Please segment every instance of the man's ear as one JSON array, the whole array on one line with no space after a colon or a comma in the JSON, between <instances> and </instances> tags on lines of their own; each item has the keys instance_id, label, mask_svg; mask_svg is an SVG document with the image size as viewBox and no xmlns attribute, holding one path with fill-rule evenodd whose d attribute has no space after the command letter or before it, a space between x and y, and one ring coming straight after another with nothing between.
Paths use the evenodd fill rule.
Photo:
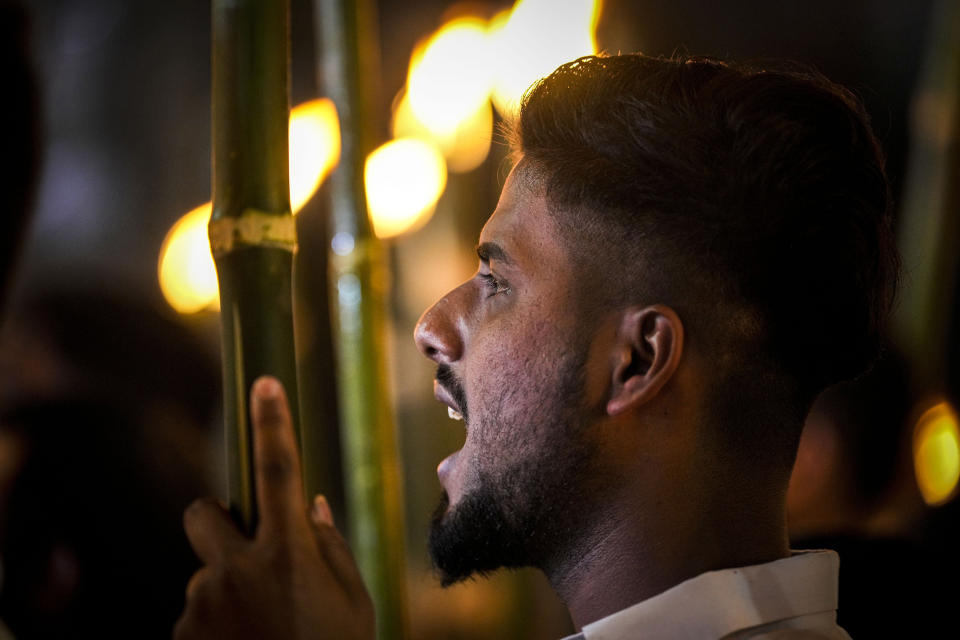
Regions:
<instances>
[{"instance_id":1,"label":"man's ear","mask_svg":"<svg viewBox=\"0 0 960 640\"><path fill-rule=\"evenodd\" d=\"M655 305L639 309L628 309L624 314L617 334L612 371L612 385L606 409L608 415L615 416L645 403L654 397L673 375L679 363L683 350L684 329L679 317L672 309L663 305Z\"/></svg>"}]
</instances>

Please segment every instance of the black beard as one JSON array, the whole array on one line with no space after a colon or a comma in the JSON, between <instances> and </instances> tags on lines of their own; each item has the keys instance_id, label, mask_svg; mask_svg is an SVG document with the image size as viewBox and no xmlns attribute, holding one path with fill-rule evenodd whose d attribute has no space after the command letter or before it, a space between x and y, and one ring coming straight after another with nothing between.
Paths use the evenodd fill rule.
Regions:
<instances>
[{"instance_id":1,"label":"black beard","mask_svg":"<svg viewBox=\"0 0 960 640\"><path fill-rule=\"evenodd\" d=\"M517 568L529 565L527 550L521 539L505 525L505 518L491 498L476 492L466 495L457 506L455 512L447 513L449 502L448 495L444 491L433 515L429 537L429 550L432 561L440 576L442 586L446 587L469 578L475 573L486 575L502 567Z\"/></svg>"},{"instance_id":2,"label":"black beard","mask_svg":"<svg viewBox=\"0 0 960 640\"><path fill-rule=\"evenodd\" d=\"M464 580L475 574L486 575L500 568L536 567L550 575L570 561L589 527L594 482L598 474L594 447L585 440L581 424L567 421L567 437L555 442L549 455L508 470L496 479L484 475L473 489L468 491L453 508L449 508L449 498L445 491L432 518L428 547L431 558L444 587Z\"/></svg>"},{"instance_id":3,"label":"black beard","mask_svg":"<svg viewBox=\"0 0 960 640\"><path fill-rule=\"evenodd\" d=\"M451 509L446 492L433 516L429 538L429 552L444 587L464 580L476 573L485 575L499 568L537 567L549 574L571 560L590 525L593 490L600 470L595 465L597 454L587 432L588 416L582 403L587 345L575 343L571 350L558 355L555 364L561 375L542 396L532 413L513 418L548 440L532 455L506 468L478 464L476 481ZM448 367L440 365L436 378L451 393L461 409L467 409L463 386ZM492 424L503 424L503 419L495 414L491 419Z\"/></svg>"}]
</instances>

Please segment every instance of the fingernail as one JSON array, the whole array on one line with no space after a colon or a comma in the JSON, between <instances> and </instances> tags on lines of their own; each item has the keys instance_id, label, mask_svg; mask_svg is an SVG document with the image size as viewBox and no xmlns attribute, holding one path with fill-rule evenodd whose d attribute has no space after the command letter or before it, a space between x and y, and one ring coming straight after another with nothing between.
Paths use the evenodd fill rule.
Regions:
<instances>
[{"instance_id":1,"label":"fingernail","mask_svg":"<svg viewBox=\"0 0 960 640\"><path fill-rule=\"evenodd\" d=\"M262 400L272 400L278 398L280 391L280 384L275 378L268 376L262 376L255 381L253 387L253 392L255 396Z\"/></svg>"},{"instance_id":2,"label":"fingernail","mask_svg":"<svg viewBox=\"0 0 960 640\"><path fill-rule=\"evenodd\" d=\"M311 515L316 524L325 524L330 526L334 526L332 512L326 498L322 495L317 495L314 499L312 504Z\"/></svg>"}]
</instances>

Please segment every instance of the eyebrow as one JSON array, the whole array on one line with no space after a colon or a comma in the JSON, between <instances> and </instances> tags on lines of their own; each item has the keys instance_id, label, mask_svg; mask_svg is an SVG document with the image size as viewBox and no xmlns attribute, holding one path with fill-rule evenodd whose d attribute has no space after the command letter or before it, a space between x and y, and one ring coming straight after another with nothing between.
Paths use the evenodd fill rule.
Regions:
<instances>
[{"instance_id":1,"label":"eyebrow","mask_svg":"<svg viewBox=\"0 0 960 640\"><path fill-rule=\"evenodd\" d=\"M513 264L513 261L500 245L490 242L480 243L476 248L476 252L480 260L485 263L489 263L490 259L499 261L509 265Z\"/></svg>"}]
</instances>

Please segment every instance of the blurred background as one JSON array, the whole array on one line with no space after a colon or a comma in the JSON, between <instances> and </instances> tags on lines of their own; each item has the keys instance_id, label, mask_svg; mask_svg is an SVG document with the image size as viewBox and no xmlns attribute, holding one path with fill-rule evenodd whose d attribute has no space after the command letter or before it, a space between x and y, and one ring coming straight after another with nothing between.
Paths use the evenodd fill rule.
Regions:
<instances>
[{"instance_id":1,"label":"blurred background","mask_svg":"<svg viewBox=\"0 0 960 640\"><path fill-rule=\"evenodd\" d=\"M433 367L414 348L411 331L422 310L476 269L472 248L509 169L498 126L509 117L525 87L563 62L592 52L686 53L744 60L790 59L808 64L855 91L864 101L887 154L905 270L904 287L885 357L869 375L824 393L808 420L789 495L794 548L827 547L841 550L840 622L854 637L943 628L957 599L960 450L957 418L958 306L957 285L960 196L960 4L954 0L536 0L472 2L380 0L376 3L379 69L373 69L380 119L372 124L382 144L366 161L366 190L373 226L387 248L389 392L396 420L405 498L409 618L412 638L558 638L571 631L568 616L539 573L518 571L441 590L430 571L425 542L429 516L439 494L435 464L462 444L463 433L432 396ZM0 356L0 616L16 637L114 636L168 637L195 563L180 532L180 512L195 496L223 492L217 285L206 237L210 195L210 6L202 1L0 0L4 54L4 264L17 260L4 300ZM292 0L291 193L301 245L296 260L296 329L304 416L324 416L327 494L344 522L327 283L327 254L345 240L327 233L324 178L337 163L340 142L336 111L320 92L317 31L312 0ZM31 166L37 169L31 200L9 195L26 192ZM24 63L33 73L33 86L20 72Z\"/></svg>"}]
</instances>

